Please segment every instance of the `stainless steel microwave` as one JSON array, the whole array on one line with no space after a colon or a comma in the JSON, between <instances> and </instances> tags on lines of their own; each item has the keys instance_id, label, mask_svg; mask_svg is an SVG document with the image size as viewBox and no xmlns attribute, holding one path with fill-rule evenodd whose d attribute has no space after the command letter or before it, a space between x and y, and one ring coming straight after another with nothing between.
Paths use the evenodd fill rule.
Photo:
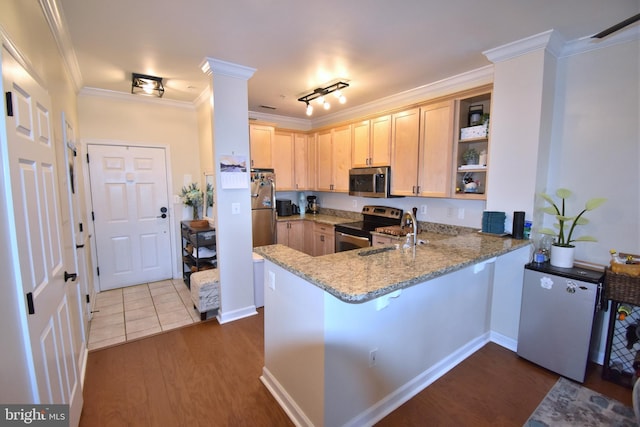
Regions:
<instances>
[{"instance_id":1,"label":"stainless steel microwave","mask_svg":"<svg viewBox=\"0 0 640 427\"><path fill-rule=\"evenodd\" d=\"M349 195L365 197L383 198L390 197L390 167L385 166L383 167L376 167L354 168L349 170Z\"/></svg>"}]
</instances>

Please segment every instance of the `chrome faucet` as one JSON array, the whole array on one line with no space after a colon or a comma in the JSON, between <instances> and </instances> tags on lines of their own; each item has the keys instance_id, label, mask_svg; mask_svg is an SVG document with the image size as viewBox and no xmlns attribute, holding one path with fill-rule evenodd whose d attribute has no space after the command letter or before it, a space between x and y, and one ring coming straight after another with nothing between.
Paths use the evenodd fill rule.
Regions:
<instances>
[{"instance_id":1,"label":"chrome faucet","mask_svg":"<svg viewBox=\"0 0 640 427\"><path fill-rule=\"evenodd\" d=\"M410 211L406 211L402 219L402 229L406 226L412 226L413 232L407 234L407 238L412 235L413 244L414 248L417 244L417 221L414 213ZM414 208L416 211L418 210Z\"/></svg>"}]
</instances>

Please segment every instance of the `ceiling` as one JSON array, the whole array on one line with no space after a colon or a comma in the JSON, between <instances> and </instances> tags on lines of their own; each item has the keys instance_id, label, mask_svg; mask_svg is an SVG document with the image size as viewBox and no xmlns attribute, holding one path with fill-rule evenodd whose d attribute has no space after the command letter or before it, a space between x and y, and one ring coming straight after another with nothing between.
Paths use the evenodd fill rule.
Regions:
<instances>
[{"instance_id":1,"label":"ceiling","mask_svg":"<svg viewBox=\"0 0 640 427\"><path fill-rule=\"evenodd\" d=\"M206 56L257 69L248 83L249 111L306 119L304 105L298 98L341 78L351 86L343 91L349 101L344 105L334 104L328 113L316 107L313 118L374 101L491 64L481 52L552 29L559 31L567 41L592 35L638 13L640 9L640 0L482 0L400 0L324 0L317 3L297 0L185 0L179 1L137 0L57 0L77 59L84 87L130 93L132 72L164 77L166 99L193 102L208 87L209 79L200 68Z\"/></svg>"}]
</instances>

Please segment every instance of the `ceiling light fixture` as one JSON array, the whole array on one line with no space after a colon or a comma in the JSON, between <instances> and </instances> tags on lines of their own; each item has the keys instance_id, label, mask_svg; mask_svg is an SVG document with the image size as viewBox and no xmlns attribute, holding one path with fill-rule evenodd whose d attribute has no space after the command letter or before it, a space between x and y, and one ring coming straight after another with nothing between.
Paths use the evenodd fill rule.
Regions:
<instances>
[{"instance_id":1,"label":"ceiling light fixture","mask_svg":"<svg viewBox=\"0 0 640 427\"><path fill-rule=\"evenodd\" d=\"M161 77L150 76L136 73L132 73L132 84L131 93L149 96L155 96L161 98L164 93L164 88Z\"/></svg>"},{"instance_id":2,"label":"ceiling light fixture","mask_svg":"<svg viewBox=\"0 0 640 427\"><path fill-rule=\"evenodd\" d=\"M338 99L340 104L344 104L346 101L346 97L342 94L342 90L350 85L349 84L341 81L338 82L323 88L317 88L311 93L299 98L298 101L306 103L306 112L307 116L311 116L313 112L313 106L309 103L315 100L322 105L325 110L329 110L331 106L327 100L326 95L333 93Z\"/></svg>"}]
</instances>

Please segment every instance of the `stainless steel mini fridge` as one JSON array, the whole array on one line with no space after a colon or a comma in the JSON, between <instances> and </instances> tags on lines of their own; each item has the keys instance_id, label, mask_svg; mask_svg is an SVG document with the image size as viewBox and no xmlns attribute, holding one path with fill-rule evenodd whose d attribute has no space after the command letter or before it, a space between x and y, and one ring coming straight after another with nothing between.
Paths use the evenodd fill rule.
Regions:
<instances>
[{"instance_id":1,"label":"stainless steel mini fridge","mask_svg":"<svg viewBox=\"0 0 640 427\"><path fill-rule=\"evenodd\" d=\"M541 366L578 382L584 382L589 354L595 315L600 306L602 295L603 272L576 268L556 268L547 263L541 264L532 263L525 266L522 300L517 349L518 355Z\"/></svg>"},{"instance_id":2,"label":"stainless steel mini fridge","mask_svg":"<svg viewBox=\"0 0 640 427\"><path fill-rule=\"evenodd\" d=\"M276 243L276 207L275 201L276 183L274 169L251 169L251 185L250 189L252 216L252 225L253 247L268 245Z\"/></svg>"}]
</instances>

